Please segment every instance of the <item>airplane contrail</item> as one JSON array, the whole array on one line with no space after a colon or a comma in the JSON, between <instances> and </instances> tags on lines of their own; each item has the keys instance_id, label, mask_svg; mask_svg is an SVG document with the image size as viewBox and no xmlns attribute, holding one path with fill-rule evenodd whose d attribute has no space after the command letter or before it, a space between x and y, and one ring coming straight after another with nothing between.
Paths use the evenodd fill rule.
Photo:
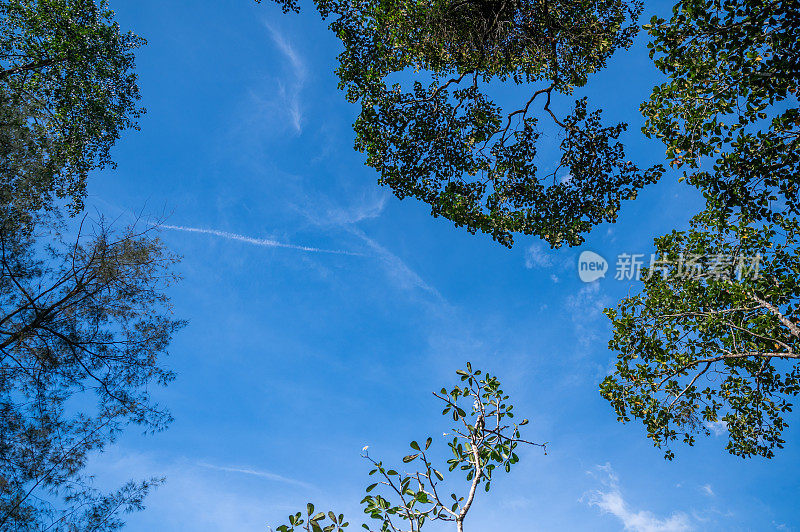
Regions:
<instances>
[{"instance_id":1,"label":"airplane contrail","mask_svg":"<svg viewBox=\"0 0 800 532\"><path fill-rule=\"evenodd\" d=\"M226 472L238 473L260 477L271 480L292 484L308 489L314 487L311 485L301 481L275 474L271 472L251 469L249 468L229 467L219 466L203 462L198 462L197 465L201 467Z\"/></svg>"},{"instance_id":2,"label":"airplane contrail","mask_svg":"<svg viewBox=\"0 0 800 532\"><path fill-rule=\"evenodd\" d=\"M334 250L284 243L270 239L256 238L234 233L212 229L199 228L164 224L152 224L156 227L178 231L206 234L237 241L267 247L273 247L291 249L310 252L336 254L354 256L363 256L363 254L344 250Z\"/></svg>"}]
</instances>

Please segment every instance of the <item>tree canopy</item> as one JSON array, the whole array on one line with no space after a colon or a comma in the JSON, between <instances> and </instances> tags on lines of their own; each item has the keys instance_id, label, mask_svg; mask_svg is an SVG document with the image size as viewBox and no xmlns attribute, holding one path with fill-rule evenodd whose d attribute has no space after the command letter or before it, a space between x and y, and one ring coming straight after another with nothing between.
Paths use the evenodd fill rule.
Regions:
<instances>
[{"instance_id":1,"label":"tree canopy","mask_svg":"<svg viewBox=\"0 0 800 532\"><path fill-rule=\"evenodd\" d=\"M729 453L745 457L755 455L772 457L776 448L783 448L782 433L786 426L785 414L792 411L792 399L800 393L800 331L797 314L800 297L800 256L798 252L799 225L796 219L779 224L745 224L722 226L713 212L697 215L688 231L676 231L655 240L658 262L652 270L645 269L643 292L623 299L616 309L606 310L615 331L609 346L619 357L615 373L601 383L601 394L611 402L621 421L640 418L654 444L666 448L666 457L675 456L670 443L677 440L693 444L697 435L727 430Z\"/></svg>"},{"instance_id":2,"label":"tree canopy","mask_svg":"<svg viewBox=\"0 0 800 532\"><path fill-rule=\"evenodd\" d=\"M103 449L128 424L140 425L145 431L162 430L171 419L167 410L150 400L151 386L167 384L174 376L160 365L172 335L183 323L172 318L170 304L162 290L175 279L169 270L176 258L149 234L153 228L138 232L133 228L116 232L101 224L75 241L66 241L48 231L54 240L18 242L4 238L0 242L0 501L0 530L112 530L121 526L119 512L140 508L145 494L157 480L130 482L116 493L104 494L93 487L90 474L84 470L89 452Z\"/></svg>"},{"instance_id":3,"label":"tree canopy","mask_svg":"<svg viewBox=\"0 0 800 532\"><path fill-rule=\"evenodd\" d=\"M124 130L135 127L140 112L133 51L144 41L120 30L105 0L1 0L0 5L0 530L113 530L122 526L121 513L142 508L144 495L160 480L131 481L109 494L96 489L85 467L90 452L101 450L128 425L138 425L146 431L162 430L171 419L168 410L150 400L151 386L167 384L174 375L160 364L172 335L184 322L172 318L170 301L163 290L176 279L171 269L176 259L154 235L152 226L115 228L100 220L68 218L82 211L89 172L113 164L109 152Z\"/></svg>"},{"instance_id":4,"label":"tree canopy","mask_svg":"<svg viewBox=\"0 0 800 532\"><path fill-rule=\"evenodd\" d=\"M617 371L602 383L601 392L614 407L621 421L639 417L656 445L661 446L679 438L691 445L697 436L720 424L728 434L728 452L743 457L755 455L770 457L785 443L782 437L794 397L800 392L798 281L800 274L798 202L798 141L800 137L797 91L800 78L800 15L794 2L736 0L704 2L689 0L677 2L670 20L654 18L647 27L652 36L651 55L669 81L655 88L649 101L641 106L647 121L644 132L664 140L672 166L684 167L683 176L704 193L707 208L694 219L688 231L677 231L655 240L657 255L672 263L648 279L641 294L623 299L616 310L608 310L615 332L609 347L618 354ZM706 265L714 260L724 262L712 277L692 275L679 271L680 257L701 256ZM739 276L735 264L742 257L758 258L760 266L754 277Z\"/></svg>"},{"instance_id":5,"label":"tree canopy","mask_svg":"<svg viewBox=\"0 0 800 532\"><path fill-rule=\"evenodd\" d=\"M17 0L1 0L0 5L0 148L3 154L0 194L5 205L20 205L22 210L32 211L47 206L56 198L69 198L73 213L81 211L88 172L111 164L110 151L122 131L136 126L136 121L142 110L137 104L140 97L134 70L134 50L145 42L131 32L121 32L105 0L43 0L32 2Z\"/></svg>"},{"instance_id":6,"label":"tree canopy","mask_svg":"<svg viewBox=\"0 0 800 532\"><path fill-rule=\"evenodd\" d=\"M646 119L645 133L663 140L667 147L667 156L676 167L684 166L684 177L706 194L709 209L725 217L740 213L745 217L770 219L783 213L792 216L800 214L798 201L800 120L797 98L800 70L800 14L795 2L748 0L685 0L677 3L669 20L654 17L646 27L652 36L651 53L657 67L668 77L668 81L655 88L650 99L641 106Z\"/></svg>"},{"instance_id":7,"label":"tree canopy","mask_svg":"<svg viewBox=\"0 0 800 532\"><path fill-rule=\"evenodd\" d=\"M550 105L554 95L568 95L586 83L590 75L602 68L617 49L629 47L638 29L636 22L643 6L637 1L611 0L598 2L534 0L490 2L456 0L376 2L372 0L317 0L316 5L344 45L337 72L348 101L359 103L361 111L355 122L356 149L365 153L367 164L378 171L380 183L388 185L399 198L414 197L430 205L433 216L443 216L473 233L481 231L510 247L515 233L537 235L554 246L581 244L584 234L599 223L615 220L623 200L635 198L638 190L661 177L661 167L642 170L626 158L620 139L626 124L603 125L600 110L591 111L585 98L577 100L571 113L559 117ZM537 155L541 116L562 133L559 161L542 170ZM492 84L512 83L521 87L519 105L505 110L490 98ZM277 0L286 11L299 9L295 1Z\"/></svg>"},{"instance_id":8,"label":"tree canopy","mask_svg":"<svg viewBox=\"0 0 800 532\"><path fill-rule=\"evenodd\" d=\"M800 63L800 12L794 2L763 0L679 0L668 18L654 17L645 27L651 36L650 57L666 79L641 106L645 134L666 143L666 162L705 196L706 208L694 217L689 228L655 239L656 251L663 265L644 280L643 291L607 311L615 331L609 347L620 356L617 369L600 387L622 421L639 417L657 446L667 446L678 437L691 444L697 435L721 424L729 431L728 449L732 454L773 456L797 390L797 250L800 118L797 97ZM343 43L337 73L348 100L361 106L355 125L356 146L398 197L412 196L430 204L434 216L444 216L472 232L481 231L510 247L515 234L534 234L555 246L580 244L594 225L615 220L622 202L662 175L660 165L643 171L626 159L620 137L626 125L604 126L585 98L577 101L572 115L558 117L550 103L582 86L621 48L630 47L643 6L638 2L436 0L432 2L351 0L315 0L317 8ZM537 149L542 130L540 116L561 130L561 158L554 170L541 172ZM514 85L527 94L517 110L504 109L489 97L499 84ZM742 277L737 262L745 259L761 261L756 277ZM683 260L696 256L695 267L713 270L715 275L687 275ZM294 0L276 0L287 11L300 9Z\"/></svg>"}]
</instances>

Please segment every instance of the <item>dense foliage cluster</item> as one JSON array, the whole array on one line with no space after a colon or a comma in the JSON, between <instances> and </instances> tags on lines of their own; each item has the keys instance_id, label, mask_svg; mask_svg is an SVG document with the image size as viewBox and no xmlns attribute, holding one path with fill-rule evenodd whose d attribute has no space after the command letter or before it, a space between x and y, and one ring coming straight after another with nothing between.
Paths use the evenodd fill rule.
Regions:
<instances>
[{"instance_id":1,"label":"dense foliage cluster","mask_svg":"<svg viewBox=\"0 0 800 532\"><path fill-rule=\"evenodd\" d=\"M656 240L657 254L674 260L682 254L702 255L710 261L718 257L761 257L758 276L738 276L729 262L726 277L696 278L669 267L666 278L656 274L645 281L643 293L623 300L617 309L609 311L615 331L610 347L620 355L616 373L605 380L600 388L621 419L640 418L656 445L662 446L679 437L691 445L696 435L721 426L728 434L727 451L738 456L771 456L784 442L782 435L793 399L800 391L798 307L800 268L798 207L800 118L797 95L800 77L800 13L795 2L741 0L685 1L677 3L669 20L654 18L648 28L654 38L651 53L669 81L654 89L651 99L641 107L647 119L645 132L663 139L673 166L684 167L684 177L704 193L707 209L696 217L688 231L676 232Z\"/></svg>"},{"instance_id":2,"label":"dense foliage cluster","mask_svg":"<svg viewBox=\"0 0 800 532\"><path fill-rule=\"evenodd\" d=\"M124 130L135 126L141 110L137 105L139 92L134 71L134 51L144 41L131 33L121 32L105 0L41 0L37 1L3 0L0 4L0 117L2 124L0 149L3 155L0 195L5 203L26 203L26 208L45 208L54 197L71 199L72 213L81 210L88 171L110 164L109 151Z\"/></svg>"},{"instance_id":3,"label":"dense foliage cluster","mask_svg":"<svg viewBox=\"0 0 800 532\"><path fill-rule=\"evenodd\" d=\"M149 431L162 429L171 418L166 410L151 401L149 387L171 381L172 374L158 365L174 331L182 324L170 317L169 301L162 291L174 278L168 271L175 260L155 238L128 230L117 234L100 224L91 235L82 235L73 243L59 241L57 235L45 245L32 240L12 241L5 232L0 243L0 460L0 530L110 530L119 527L118 511L138 508L154 480L125 485L118 493L104 494L94 489L84 468L89 452L104 448L127 424L135 423Z\"/></svg>"},{"instance_id":4,"label":"dense foliage cluster","mask_svg":"<svg viewBox=\"0 0 800 532\"><path fill-rule=\"evenodd\" d=\"M175 258L152 233L152 227L115 229L101 221L65 217L82 211L88 173L113 163L108 154L123 130L135 127L139 112L133 50L143 42L136 35L121 32L104 0L4 0L0 2L0 530L113 530L122 526L121 513L142 508L144 496L159 479L131 482L107 494L96 489L85 467L89 453L101 450L128 425L138 425L147 431L162 429L170 419L169 413L150 399L151 387L169 382L173 375L160 364L173 333L183 323L174 319L164 290L175 278L170 272Z\"/></svg>"},{"instance_id":5,"label":"dense foliage cluster","mask_svg":"<svg viewBox=\"0 0 800 532\"><path fill-rule=\"evenodd\" d=\"M643 171L626 158L620 137L626 125L603 126L599 111L589 111L585 99L576 101L573 112L559 118L550 105L554 95L568 95L586 83L589 76L601 68L616 50L630 46L641 9L640 2L619 0L587 1L528 0L487 2L476 0L397 1L351 0L317 0L319 12L332 18L331 27L344 44L337 72L348 100L360 104L361 112L355 123L356 148L367 155L367 164L378 170L380 182L390 187L399 198L411 196L430 204L433 216L443 216L472 232L481 231L510 247L515 233L539 235L553 246L581 244L584 234L599 223L615 220L622 201L633 198L642 187L660 178L660 166ZM536 144L543 129L535 110L562 134L560 159L542 171ZM491 86L499 82L520 85L520 104L505 110L490 98ZM276 0L287 10L297 10L296 2Z\"/></svg>"},{"instance_id":6,"label":"dense foliage cluster","mask_svg":"<svg viewBox=\"0 0 800 532\"><path fill-rule=\"evenodd\" d=\"M774 456L774 449L783 447L782 432L786 425L784 414L792 410L792 400L800 391L800 326L796 317L800 304L800 226L796 222L782 226L742 224L722 229L715 215L706 213L697 217L688 231L676 231L655 241L660 260L651 271L646 271L643 292L624 299L616 309L607 309L615 332L609 348L620 354L616 372L601 384L601 393L614 407L621 420L641 419L655 445L666 447L666 456L672 458L671 440L693 443L697 434L708 434L723 427L728 431L728 451L739 456ZM702 258L693 264L692 257Z\"/></svg>"},{"instance_id":7,"label":"dense foliage cluster","mask_svg":"<svg viewBox=\"0 0 800 532\"><path fill-rule=\"evenodd\" d=\"M798 216L798 188L800 184L800 118L797 95L800 84L800 12L796 2L768 0L686 0L677 3L669 20L654 18L647 27L653 38L651 53L657 66L670 80L655 88L651 99L641 107L647 120L645 132L662 139L667 144L667 155L676 166L685 165L685 177L705 193L711 210L726 216L738 213L749 219L769 219L777 215Z\"/></svg>"}]
</instances>

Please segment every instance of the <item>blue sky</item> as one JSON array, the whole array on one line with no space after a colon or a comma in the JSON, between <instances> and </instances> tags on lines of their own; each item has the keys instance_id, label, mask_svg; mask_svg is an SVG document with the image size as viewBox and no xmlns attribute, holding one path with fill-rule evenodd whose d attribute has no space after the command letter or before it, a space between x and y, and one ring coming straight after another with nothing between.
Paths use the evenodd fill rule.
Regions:
<instances>
[{"instance_id":1,"label":"blue sky","mask_svg":"<svg viewBox=\"0 0 800 532\"><path fill-rule=\"evenodd\" d=\"M537 447L523 451L519 466L479 498L469 520L469 530L800 530L798 463L800 434L792 422L786 447L774 460L743 460L724 454L724 435L703 440L694 448L678 447L676 460L667 463L636 424L620 425L596 386L615 361L606 346L610 328L600 310L638 287L609 277L587 285L578 280L575 264L581 250L592 250L612 260L619 253L651 253L653 237L685 224L701 203L697 194L670 174L625 206L617 224L598 226L582 247L553 251L535 238L520 237L512 251L429 216L425 206L413 200L399 201L376 184L376 175L352 148L355 107L345 102L333 73L338 43L311 9L289 17L272 5L247 2L113 2L120 24L144 36L150 43L137 54L145 107L141 131L125 135L114 152L119 168L93 177L89 205L114 218L135 210L166 218L162 239L184 259L178 268L184 280L172 290L177 315L191 321L176 337L167 363L179 378L156 396L171 407L176 420L167 432L145 437L130 432L91 464L101 484L111 486L130 478L165 475L168 482L149 497L146 511L128 517L129 530L266 530L309 501L346 513L357 526L368 467L359 454L365 444L376 458L399 462L410 440L439 435L450 427L430 392L454 382L454 371L468 361L501 377L520 414L532 419L525 435L550 444L546 457ZM640 39L633 50L618 54L584 92L614 120L630 121L629 153L640 164L659 162L664 148L640 136L638 106L658 79Z\"/></svg>"}]
</instances>

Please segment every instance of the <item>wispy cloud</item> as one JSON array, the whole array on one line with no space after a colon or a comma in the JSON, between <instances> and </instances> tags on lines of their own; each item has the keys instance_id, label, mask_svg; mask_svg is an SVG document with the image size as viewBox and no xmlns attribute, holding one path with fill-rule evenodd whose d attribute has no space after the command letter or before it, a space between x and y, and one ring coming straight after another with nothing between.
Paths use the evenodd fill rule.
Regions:
<instances>
[{"instance_id":1,"label":"wispy cloud","mask_svg":"<svg viewBox=\"0 0 800 532\"><path fill-rule=\"evenodd\" d=\"M379 217L385 208L386 194L369 193L364 195L359 202L350 205L346 207L333 206L326 200L317 200L316 204L302 210L307 219L315 225L324 226L335 226L361 240L375 255L381 262L390 278L402 289L420 289L432 295L440 302L446 302L442 295L399 257L388 249L369 236L357 226L358 222Z\"/></svg>"},{"instance_id":2,"label":"wispy cloud","mask_svg":"<svg viewBox=\"0 0 800 532\"><path fill-rule=\"evenodd\" d=\"M302 132L303 113L300 101L300 93L305 84L307 73L305 63L287 38L276 28L265 22L266 27L274 44L288 63L291 69L291 74L288 79L278 81L278 93L290 118L293 127L297 134Z\"/></svg>"},{"instance_id":3,"label":"wispy cloud","mask_svg":"<svg viewBox=\"0 0 800 532\"><path fill-rule=\"evenodd\" d=\"M95 484L102 489L112 489L132 478L148 478L156 472L168 480L145 499L147 511L134 513L127 517L128 530L191 530L195 532L217 532L221 530L234 530L238 532L264 532L266 522L274 522L296 509L296 495L318 490L284 477L260 474L254 476L271 482L252 481L253 473L235 474L221 480L215 471L226 471L210 464L199 465L195 460L180 456L144 453L114 445L92 456L91 470L95 473ZM232 474L253 471L247 468L230 468Z\"/></svg>"},{"instance_id":4,"label":"wispy cloud","mask_svg":"<svg viewBox=\"0 0 800 532\"><path fill-rule=\"evenodd\" d=\"M526 250L525 257L525 267L529 269L538 268L550 268L553 264L553 257L552 253L549 253L544 246L538 243L534 243Z\"/></svg>"},{"instance_id":5,"label":"wispy cloud","mask_svg":"<svg viewBox=\"0 0 800 532\"><path fill-rule=\"evenodd\" d=\"M308 246L298 245L280 242L271 239L257 238L230 232L204 228L164 224L157 224L158 228L178 231L211 235L230 240L238 241L259 246L267 247L293 249L299 251L357 256L363 256L363 254L344 250L326 249Z\"/></svg>"},{"instance_id":6,"label":"wispy cloud","mask_svg":"<svg viewBox=\"0 0 800 532\"><path fill-rule=\"evenodd\" d=\"M368 236L361 230L353 226L348 226L347 231L361 239L369 248L373 250L384 265L389 275L404 289L415 288L419 288L432 295L441 302L445 300L436 289L427 283L399 257L377 242Z\"/></svg>"},{"instance_id":7,"label":"wispy cloud","mask_svg":"<svg viewBox=\"0 0 800 532\"><path fill-rule=\"evenodd\" d=\"M274 43L291 64L297 78L304 80L306 75L306 69L304 63L294 48L279 31L269 24L265 23L266 26Z\"/></svg>"},{"instance_id":8,"label":"wispy cloud","mask_svg":"<svg viewBox=\"0 0 800 532\"><path fill-rule=\"evenodd\" d=\"M582 348L589 349L599 341L600 337L596 322L602 315L602 311L610 302L606 293L601 289L599 280L583 285L575 294L566 297L566 307L571 316L575 326L575 333Z\"/></svg>"},{"instance_id":9,"label":"wispy cloud","mask_svg":"<svg viewBox=\"0 0 800 532\"><path fill-rule=\"evenodd\" d=\"M619 519L626 531L639 532L684 532L694 530L689 518L685 513L675 512L668 517L660 518L645 509L637 511L631 508L624 498L618 484L619 478L608 463L604 465L596 466L595 471L602 474L605 478L601 479L606 488L590 492L586 498L589 505L598 507L602 512L611 514Z\"/></svg>"},{"instance_id":10,"label":"wispy cloud","mask_svg":"<svg viewBox=\"0 0 800 532\"><path fill-rule=\"evenodd\" d=\"M574 317L583 321L597 319L602 313L602 311L609 302L609 298L601 288L598 280L584 285L574 294L567 297L567 308L572 311Z\"/></svg>"},{"instance_id":11,"label":"wispy cloud","mask_svg":"<svg viewBox=\"0 0 800 532\"><path fill-rule=\"evenodd\" d=\"M724 435L727 431L727 423L724 421L714 421L710 422L705 422L705 427L709 429L715 436L719 436Z\"/></svg>"},{"instance_id":12,"label":"wispy cloud","mask_svg":"<svg viewBox=\"0 0 800 532\"><path fill-rule=\"evenodd\" d=\"M307 483L266 471L247 468L219 466L203 462L198 462L197 465L204 468L220 471L248 475L263 478L269 480L290 484L309 489L313 488L313 486Z\"/></svg>"},{"instance_id":13,"label":"wispy cloud","mask_svg":"<svg viewBox=\"0 0 800 532\"><path fill-rule=\"evenodd\" d=\"M556 252L539 242L534 242L525 250L524 263L525 267L530 270L551 270L549 277L553 283L559 283L562 279L562 275L574 268L574 256Z\"/></svg>"},{"instance_id":14,"label":"wispy cloud","mask_svg":"<svg viewBox=\"0 0 800 532\"><path fill-rule=\"evenodd\" d=\"M362 201L347 208L330 207L327 211L326 218L328 222L337 225L351 225L362 221L379 217L382 213L384 209L386 201L386 194L375 195L368 197L364 197Z\"/></svg>"}]
</instances>

